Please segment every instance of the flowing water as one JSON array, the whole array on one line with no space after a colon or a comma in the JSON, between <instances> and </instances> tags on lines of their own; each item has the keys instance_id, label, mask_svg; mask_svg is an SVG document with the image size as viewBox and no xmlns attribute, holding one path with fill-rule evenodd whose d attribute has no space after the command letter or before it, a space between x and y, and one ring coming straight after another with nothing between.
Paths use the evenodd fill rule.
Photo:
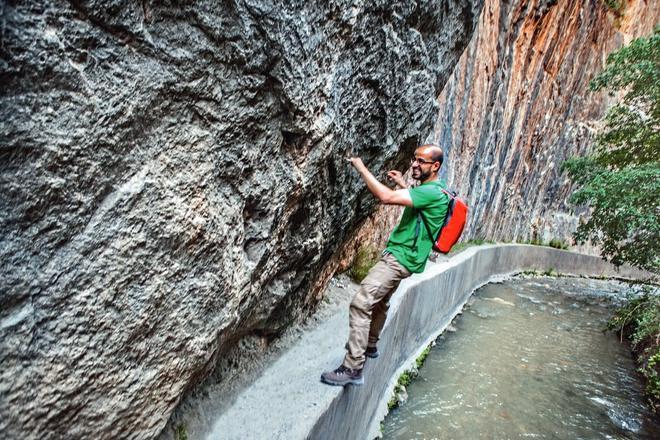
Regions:
<instances>
[{"instance_id":1,"label":"flowing water","mask_svg":"<svg viewBox=\"0 0 660 440\"><path fill-rule=\"evenodd\" d=\"M383 436L388 439L660 439L660 420L645 405L642 393L643 385L631 357L629 346L621 343L615 334L602 331L627 286L621 283L571 278L519 278L500 284L489 284L476 291L464 313L453 322L456 332L445 332L431 351L418 377L408 388L409 400L390 413L383 423Z\"/></svg>"}]
</instances>

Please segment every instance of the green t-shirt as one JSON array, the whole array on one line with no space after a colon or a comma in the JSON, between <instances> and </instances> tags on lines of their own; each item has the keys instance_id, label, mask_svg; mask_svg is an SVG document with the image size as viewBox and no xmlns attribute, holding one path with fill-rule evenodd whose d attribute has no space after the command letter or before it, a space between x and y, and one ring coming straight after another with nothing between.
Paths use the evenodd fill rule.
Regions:
<instances>
[{"instance_id":1,"label":"green t-shirt","mask_svg":"<svg viewBox=\"0 0 660 440\"><path fill-rule=\"evenodd\" d=\"M387 244L386 251L390 252L398 261L412 273L419 273L423 271L428 257L432 249L433 240L429 235L423 222L418 220L418 211L423 209L424 217L435 237L445 218L450 198L440 190L445 186L438 180L434 180L409 189L414 208L405 207L401 220L390 236Z\"/></svg>"}]
</instances>

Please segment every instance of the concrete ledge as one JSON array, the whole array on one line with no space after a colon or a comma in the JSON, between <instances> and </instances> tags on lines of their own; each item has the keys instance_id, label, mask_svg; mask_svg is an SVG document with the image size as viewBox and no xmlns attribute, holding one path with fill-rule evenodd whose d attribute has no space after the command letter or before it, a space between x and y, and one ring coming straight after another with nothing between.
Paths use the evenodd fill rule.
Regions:
<instances>
[{"instance_id":1,"label":"concrete ledge","mask_svg":"<svg viewBox=\"0 0 660 440\"><path fill-rule=\"evenodd\" d=\"M387 411L387 402L397 377L411 363L430 341L439 335L462 308L473 291L487 282L526 270L552 270L558 273L595 277L611 277L633 279L647 279L649 274L627 267L619 270L599 258L545 247L522 245L495 245L471 248L443 263L429 264L425 272L403 281L391 301L389 316L381 336L381 356L375 360L368 360L364 371L365 386L332 387L319 383L320 372L337 367L343 358L343 346L348 334L348 310L341 311L308 334L304 335L298 343L283 355L251 386L238 397L233 406L215 420L209 439L256 439L265 438L290 439L362 439L375 437L381 420Z\"/></svg>"}]
</instances>

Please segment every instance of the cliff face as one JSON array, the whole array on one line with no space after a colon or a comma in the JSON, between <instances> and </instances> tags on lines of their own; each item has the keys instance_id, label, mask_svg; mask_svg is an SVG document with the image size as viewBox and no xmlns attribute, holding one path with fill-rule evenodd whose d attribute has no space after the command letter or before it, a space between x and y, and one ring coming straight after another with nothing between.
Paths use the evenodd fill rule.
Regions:
<instances>
[{"instance_id":1,"label":"cliff face","mask_svg":"<svg viewBox=\"0 0 660 440\"><path fill-rule=\"evenodd\" d=\"M607 10L602 1L592 0L516 0L512 1L486 0L481 18L473 39L440 97L440 111L433 138L447 150L446 179L468 200L471 210L465 238L476 237L505 240L561 238L568 242L579 220L571 212L565 201L572 191L570 183L560 172L561 163L570 156L585 154L608 104L606 94L588 92L588 82L602 68L606 55L634 37L649 33L660 20L660 2L640 0L625 2L622 17Z\"/></svg>"},{"instance_id":2,"label":"cliff face","mask_svg":"<svg viewBox=\"0 0 660 440\"><path fill-rule=\"evenodd\" d=\"M245 335L271 336L315 307L318 290L339 247L374 209L373 200L343 157L353 150L378 174L406 162L415 144L432 128L437 110L436 98L469 40L481 7L481 0L453 0L409 2L336 0L323 3L279 0L177 3L113 1L8 2L2 5L0 108L0 245L2 290L0 318L0 432L11 438L151 438L161 430L185 390L205 377L225 351Z\"/></svg>"}]
</instances>

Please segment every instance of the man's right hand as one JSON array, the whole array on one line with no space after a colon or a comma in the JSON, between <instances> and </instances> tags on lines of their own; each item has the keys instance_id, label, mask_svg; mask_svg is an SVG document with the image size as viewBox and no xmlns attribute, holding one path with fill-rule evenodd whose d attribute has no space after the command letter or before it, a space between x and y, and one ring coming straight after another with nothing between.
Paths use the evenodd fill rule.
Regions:
<instances>
[{"instance_id":1,"label":"man's right hand","mask_svg":"<svg viewBox=\"0 0 660 440\"><path fill-rule=\"evenodd\" d=\"M350 162L360 174L364 180L370 192L384 204L395 205L399 205L412 207L413 203L408 189L393 190L377 180L367 168L359 157L350 157L345 159ZM396 171L391 171L387 174L405 189L405 183L400 172Z\"/></svg>"},{"instance_id":2,"label":"man's right hand","mask_svg":"<svg viewBox=\"0 0 660 440\"><path fill-rule=\"evenodd\" d=\"M361 168L365 168L363 161L358 157L347 157L346 159L352 164L355 169L359 171Z\"/></svg>"},{"instance_id":3,"label":"man's right hand","mask_svg":"<svg viewBox=\"0 0 660 440\"><path fill-rule=\"evenodd\" d=\"M387 176L396 183L399 187L403 188L407 188L406 182L405 181L401 172L396 170L392 170L388 171Z\"/></svg>"}]
</instances>

